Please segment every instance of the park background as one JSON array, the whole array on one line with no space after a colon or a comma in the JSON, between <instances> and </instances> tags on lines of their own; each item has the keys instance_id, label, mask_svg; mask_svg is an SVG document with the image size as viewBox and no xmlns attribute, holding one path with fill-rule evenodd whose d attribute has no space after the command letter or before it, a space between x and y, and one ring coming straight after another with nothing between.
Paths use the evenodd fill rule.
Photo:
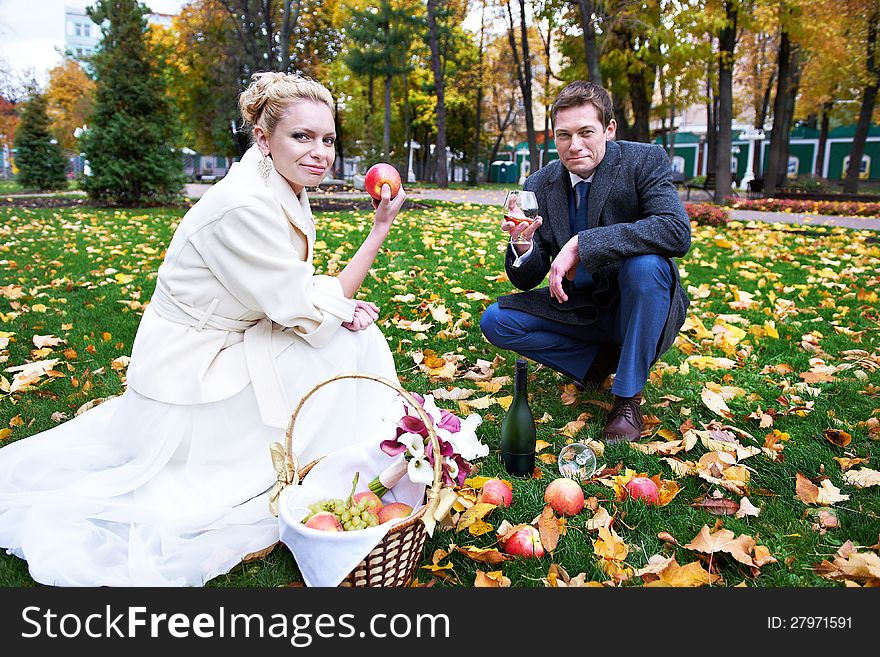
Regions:
<instances>
[{"instance_id":1,"label":"park background","mask_svg":"<svg viewBox=\"0 0 880 657\"><path fill-rule=\"evenodd\" d=\"M340 140L335 177L311 193L320 238L317 270L333 274L352 253L372 216L357 179L376 160L394 163L413 194L361 292L384 311L381 320L404 386L434 396L453 412L481 414L481 437L491 448L476 477L462 486L454 524L431 537L414 586L872 586L878 584L880 532L877 449L880 437L878 340L880 261L871 161L877 85L876 40L880 11L876 2L344 2L196 0L172 18L149 22L146 8L120 0L96 2L89 17L104 33L95 53L66 56L44 83L26 72L3 69L2 134L11 155L1 191L0 442L25 439L124 389L131 343L170 236L191 202L187 182L215 182L247 145L236 111L236 97L255 70L284 70L314 75L334 91ZM597 448L603 468L585 487L589 506L574 518L547 517L542 497L564 443L597 437L610 396L606 389L583 392L545 368L532 366L530 388L542 446L534 476L513 482L514 502L509 508L477 505L483 476L505 476L497 458L498 430L510 398L514 355L494 349L479 333L479 314L498 295L508 292L496 207L475 200L475 192L511 188L553 156L546 108L562 84L579 77L601 81L613 92L620 137L665 144L692 221L693 248L678 264L693 304L677 343L654 368L646 394L648 421L642 443ZM291 556L282 546L210 582L218 586L285 586L302 582ZM536 522L548 551L542 559L509 558L500 548L497 531L506 525ZM658 478L666 492L658 507L627 499L622 485L637 472ZM0 561L0 584L31 585L24 562L5 555ZM766 224L743 210L774 211L800 223ZM454 188L462 197L435 201L425 190ZM855 219L852 230L830 225L835 214ZM812 151L800 150L798 138L814 137Z\"/></svg>"}]
</instances>

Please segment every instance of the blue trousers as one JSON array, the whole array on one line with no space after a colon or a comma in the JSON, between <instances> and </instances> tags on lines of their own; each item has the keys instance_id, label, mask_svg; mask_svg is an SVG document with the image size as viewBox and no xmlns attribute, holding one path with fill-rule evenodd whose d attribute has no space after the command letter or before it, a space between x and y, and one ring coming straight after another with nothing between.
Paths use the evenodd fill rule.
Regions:
<instances>
[{"instance_id":1,"label":"blue trousers","mask_svg":"<svg viewBox=\"0 0 880 657\"><path fill-rule=\"evenodd\" d=\"M640 392L646 384L650 368L659 356L658 348L668 313L674 277L667 259L654 255L642 255L624 259L617 276L620 293L619 303L603 312L595 323L587 325L574 325L541 318L523 311L500 308L496 302L483 312L480 324L484 336L496 347L513 351L577 380L583 379L603 344L612 343L621 346L621 355L611 391L614 395L628 397Z\"/></svg>"}]
</instances>

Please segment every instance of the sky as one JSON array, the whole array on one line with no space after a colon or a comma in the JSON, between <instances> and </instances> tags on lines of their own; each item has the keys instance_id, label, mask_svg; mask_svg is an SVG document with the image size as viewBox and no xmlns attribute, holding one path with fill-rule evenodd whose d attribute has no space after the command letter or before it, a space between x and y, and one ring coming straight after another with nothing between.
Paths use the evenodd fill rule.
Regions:
<instances>
[{"instance_id":1,"label":"sky","mask_svg":"<svg viewBox=\"0 0 880 657\"><path fill-rule=\"evenodd\" d=\"M0 0L0 64L16 73L31 73L42 85L48 80L48 70L61 62L61 56L58 51L64 47L65 7L84 8L94 3L89 0ZM189 0L140 0L154 12L176 14Z\"/></svg>"}]
</instances>

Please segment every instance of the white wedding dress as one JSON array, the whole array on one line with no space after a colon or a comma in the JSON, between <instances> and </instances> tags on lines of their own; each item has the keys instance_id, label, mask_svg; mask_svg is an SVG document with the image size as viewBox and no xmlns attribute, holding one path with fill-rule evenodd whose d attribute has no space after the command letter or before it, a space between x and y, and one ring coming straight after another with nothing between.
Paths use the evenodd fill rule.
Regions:
<instances>
[{"instance_id":1,"label":"white wedding dress","mask_svg":"<svg viewBox=\"0 0 880 657\"><path fill-rule=\"evenodd\" d=\"M30 575L39 583L68 586L197 586L229 570L247 554L270 546L279 539L278 519L269 512L268 493L276 478L270 459L269 444L285 441L284 431L262 424L251 385L232 397L212 404L176 405L155 401L129 390L50 430L0 448L0 545L28 562ZM390 387L359 379L335 381L321 388L305 403L295 422L292 444L301 465L352 443L388 438L394 430L382 417L390 415L399 398ZM299 399L321 381L344 371L371 372L397 382L392 356L380 330L374 325L359 333L340 329L330 346L317 350L300 340L279 355L278 368L291 399Z\"/></svg>"},{"instance_id":2,"label":"white wedding dress","mask_svg":"<svg viewBox=\"0 0 880 657\"><path fill-rule=\"evenodd\" d=\"M377 325L353 333L340 325L353 317L355 302L345 297L338 278L316 274L311 262L317 237L305 189L298 196L274 169L266 180L259 174L260 153L255 146L188 211L175 232L158 275L156 288L140 323L134 343L125 392L52 429L0 448L0 547L26 560L32 577L42 584L77 586L198 586L231 568L249 554L274 544L279 538L278 520L269 511L268 493L276 479L269 449L271 442L285 442L285 428L298 401L316 385L342 372L372 373L397 382L393 356ZM393 436L394 425L384 419L402 404L395 390L370 380L335 381L315 392L296 419L292 446L300 465L364 440L380 441Z\"/></svg>"}]
</instances>

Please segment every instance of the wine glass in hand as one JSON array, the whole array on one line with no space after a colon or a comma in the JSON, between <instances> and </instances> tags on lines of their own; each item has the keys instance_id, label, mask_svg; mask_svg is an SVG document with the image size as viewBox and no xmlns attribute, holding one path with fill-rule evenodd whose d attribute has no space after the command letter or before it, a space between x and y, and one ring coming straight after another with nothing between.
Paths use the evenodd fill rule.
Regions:
<instances>
[{"instance_id":1,"label":"wine glass in hand","mask_svg":"<svg viewBox=\"0 0 880 657\"><path fill-rule=\"evenodd\" d=\"M504 219L515 224L511 232L511 243L518 244L530 244L529 240L522 238L522 233L534 221L538 214L538 206L535 193L531 191L518 190L508 192L504 204Z\"/></svg>"}]
</instances>

